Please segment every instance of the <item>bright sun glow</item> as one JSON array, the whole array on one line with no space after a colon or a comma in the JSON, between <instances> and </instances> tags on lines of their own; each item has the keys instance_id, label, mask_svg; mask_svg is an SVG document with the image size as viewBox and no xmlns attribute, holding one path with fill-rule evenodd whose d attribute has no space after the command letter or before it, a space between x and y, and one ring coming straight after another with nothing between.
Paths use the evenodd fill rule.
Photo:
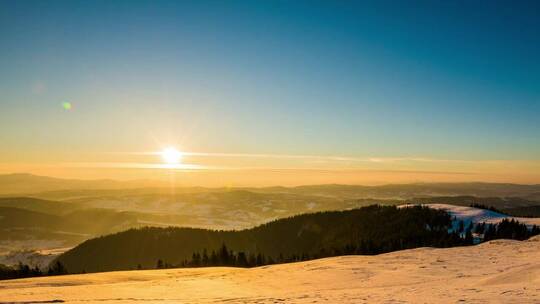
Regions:
<instances>
[{"instance_id":1,"label":"bright sun glow","mask_svg":"<svg viewBox=\"0 0 540 304\"><path fill-rule=\"evenodd\" d=\"M182 153L176 149L171 147L165 149L160 153L165 163L170 164L178 164L181 162L182 158Z\"/></svg>"}]
</instances>

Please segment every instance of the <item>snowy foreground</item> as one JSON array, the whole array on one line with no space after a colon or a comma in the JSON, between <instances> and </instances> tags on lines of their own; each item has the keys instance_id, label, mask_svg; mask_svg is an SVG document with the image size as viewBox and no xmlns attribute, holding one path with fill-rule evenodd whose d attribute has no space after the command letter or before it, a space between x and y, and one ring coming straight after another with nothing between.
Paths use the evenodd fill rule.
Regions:
<instances>
[{"instance_id":1,"label":"snowy foreground","mask_svg":"<svg viewBox=\"0 0 540 304\"><path fill-rule=\"evenodd\" d=\"M374 256L347 256L247 269L225 268L174 269L162 270L128 271L0 281L0 302L36 303L69 302L129 303L143 301L147 303L222 303L451 303L540 303L540 236L526 241L497 240L475 246L444 249L421 248Z\"/></svg>"}]
</instances>

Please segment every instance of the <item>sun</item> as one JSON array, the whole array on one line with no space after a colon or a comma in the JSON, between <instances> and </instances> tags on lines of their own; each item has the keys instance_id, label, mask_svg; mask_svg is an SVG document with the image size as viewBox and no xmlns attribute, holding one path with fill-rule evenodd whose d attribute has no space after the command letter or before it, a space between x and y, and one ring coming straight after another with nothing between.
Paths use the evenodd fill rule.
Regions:
<instances>
[{"instance_id":1,"label":"sun","mask_svg":"<svg viewBox=\"0 0 540 304\"><path fill-rule=\"evenodd\" d=\"M182 152L181 152L176 149L172 147L168 147L161 151L160 154L164 162L168 164L178 164L181 162L182 158Z\"/></svg>"}]
</instances>

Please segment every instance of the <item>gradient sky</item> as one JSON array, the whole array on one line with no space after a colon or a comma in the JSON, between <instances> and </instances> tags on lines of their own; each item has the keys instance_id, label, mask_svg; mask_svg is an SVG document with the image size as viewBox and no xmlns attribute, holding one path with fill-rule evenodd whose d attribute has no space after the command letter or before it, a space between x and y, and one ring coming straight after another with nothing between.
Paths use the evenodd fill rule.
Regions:
<instances>
[{"instance_id":1,"label":"gradient sky","mask_svg":"<svg viewBox=\"0 0 540 304\"><path fill-rule=\"evenodd\" d=\"M138 166L161 161L144 153L168 146L208 155L186 155L184 162L207 167L193 183L228 184L249 184L252 175L260 176L260 184L298 184L332 182L374 183L477 180L540 183L540 1L306 1L0 1L0 173L23 172L69 177L151 178L160 174L158 169L148 170ZM63 108L64 101L72 104L70 111Z\"/></svg>"}]
</instances>

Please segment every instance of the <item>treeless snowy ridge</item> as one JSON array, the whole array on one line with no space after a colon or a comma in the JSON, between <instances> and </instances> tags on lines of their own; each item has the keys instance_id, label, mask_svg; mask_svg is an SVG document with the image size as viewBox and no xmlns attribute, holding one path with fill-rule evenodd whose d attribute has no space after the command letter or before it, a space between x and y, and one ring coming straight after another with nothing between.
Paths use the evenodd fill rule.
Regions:
<instances>
[{"instance_id":1,"label":"treeless snowy ridge","mask_svg":"<svg viewBox=\"0 0 540 304\"><path fill-rule=\"evenodd\" d=\"M413 303L540 303L540 236L527 241L496 240L475 246L444 249L422 248L372 256L345 256L298 263L269 266L249 269L227 268L201 268L114 272L14 280L0 282L0 302L10 302L27 303L32 301L46 303L56 300L72 303L131 303L135 302L188 303Z\"/></svg>"}]
</instances>

